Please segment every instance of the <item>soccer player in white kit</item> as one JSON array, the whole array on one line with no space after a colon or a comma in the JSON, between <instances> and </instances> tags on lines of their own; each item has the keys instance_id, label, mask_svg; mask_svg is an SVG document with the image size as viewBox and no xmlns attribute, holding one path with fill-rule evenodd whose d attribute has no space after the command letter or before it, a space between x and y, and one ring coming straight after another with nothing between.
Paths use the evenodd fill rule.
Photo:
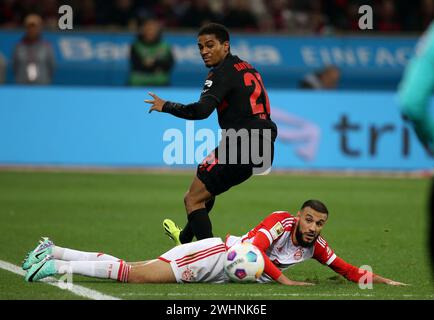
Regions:
<instances>
[{"instance_id":1,"label":"soccer player in white kit","mask_svg":"<svg viewBox=\"0 0 434 320\"><path fill-rule=\"evenodd\" d=\"M223 268L227 249L237 243L244 242L250 242L260 249L263 255L265 264L263 273L257 281L263 283L274 281L286 285L312 285L312 283L301 282L288 279L282 272L289 267L312 258L329 267L350 281L357 282L363 277L372 279L372 283L382 283L390 285L405 285L402 283L391 280L352 265L337 256L320 233L328 219L328 210L322 202L317 200L308 200L302 206L296 217L285 211L277 211L272 213L253 229L241 237L227 235L225 241L220 238L209 238L194 242L177 246L153 260L138 262L126 262L121 259L102 253L84 252L57 246L47 238L27 255L22 268L28 271L24 279L31 282L53 275L69 273L101 278L112 279L122 282L135 283L192 283L196 282L219 283L230 282Z\"/></svg>"}]
</instances>

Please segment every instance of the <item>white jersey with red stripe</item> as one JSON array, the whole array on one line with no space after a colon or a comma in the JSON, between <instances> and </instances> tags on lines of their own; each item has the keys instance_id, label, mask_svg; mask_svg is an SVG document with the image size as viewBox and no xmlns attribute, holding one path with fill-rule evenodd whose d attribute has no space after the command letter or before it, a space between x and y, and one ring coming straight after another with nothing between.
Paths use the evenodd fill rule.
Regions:
<instances>
[{"instance_id":1,"label":"white jersey with red stripe","mask_svg":"<svg viewBox=\"0 0 434 320\"><path fill-rule=\"evenodd\" d=\"M249 232L242 237L228 235L225 242L226 248L232 247L234 245L241 242L248 242L253 243L257 234L262 233L266 236L269 242L268 247L265 253L273 263L282 271L291 266L309 259L313 258L324 264L329 265L335 260L336 256L333 250L329 247L327 242L323 237L319 236L313 246L308 248L294 245L290 235L295 232L296 218L286 211L276 211L265 218L262 222ZM258 281L263 282L273 281L270 277L264 273Z\"/></svg>"}]
</instances>

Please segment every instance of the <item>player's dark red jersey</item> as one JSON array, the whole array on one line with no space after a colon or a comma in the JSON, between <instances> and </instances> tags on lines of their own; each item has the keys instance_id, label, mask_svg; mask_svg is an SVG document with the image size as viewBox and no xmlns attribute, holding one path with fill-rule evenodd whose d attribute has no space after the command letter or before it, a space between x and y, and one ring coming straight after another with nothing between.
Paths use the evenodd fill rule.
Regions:
<instances>
[{"instance_id":1,"label":"player's dark red jersey","mask_svg":"<svg viewBox=\"0 0 434 320\"><path fill-rule=\"evenodd\" d=\"M271 119L269 98L261 77L258 71L248 63L229 53L221 63L211 69L205 81L199 102L186 105L167 101L164 105L162 111L169 113L181 118L194 120L207 118L216 108L218 113L218 118L219 124L222 129L271 129L271 135L273 142L277 135L277 128L275 124Z\"/></svg>"}]
</instances>

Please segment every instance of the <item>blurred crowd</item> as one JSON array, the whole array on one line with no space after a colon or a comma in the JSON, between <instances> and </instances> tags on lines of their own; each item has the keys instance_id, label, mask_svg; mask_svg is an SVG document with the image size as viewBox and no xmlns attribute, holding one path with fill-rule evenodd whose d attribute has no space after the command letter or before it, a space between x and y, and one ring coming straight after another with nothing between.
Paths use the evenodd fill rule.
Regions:
<instances>
[{"instance_id":1,"label":"blurred crowd","mask_svg":"<svg viewBox=\"0 0 434 320\"><path fill-rule=\"evenodd\" d=\"M368 4L373 8L374 18L374 32L419 32L425 30L434 16L434 0L319 0L61 0L1 0L0 5L0 28L18 28L22 26L25 17L31 13L38 13L42 18L47 29L56 28L59 16L58 9L60 5L70 4L74 11L74 27L89 28L109 27L122 30L137 31L141 20L154 16L166 29L195 29L209 21L223 23L233 31L258 32L283 32L324 34L329 32L352 31L359 31L358 22L360 15L358 10L361 5Z\"/></svg>"}]
</instances>

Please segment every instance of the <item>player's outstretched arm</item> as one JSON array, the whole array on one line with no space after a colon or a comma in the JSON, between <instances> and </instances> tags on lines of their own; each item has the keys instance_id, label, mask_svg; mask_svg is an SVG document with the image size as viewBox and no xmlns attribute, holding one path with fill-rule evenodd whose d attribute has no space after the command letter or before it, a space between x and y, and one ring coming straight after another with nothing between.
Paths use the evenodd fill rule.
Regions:
<instances>
[{"instance_id":1,"label":"player's outstretched arm","mask_svg":"<svg viewBox=\"0 0 434 320\"><path fill-rule=\"evenodd\" d=\"M382 277L378 275L374 274L373 277L373 283L381 283L394 286L408 286L408 284L403 283L389 279Z\"/></svg>"},{"instance_id":2,"label":"player's outstretched arm","mask_svg":"<svg viewBox=\"0 0 434 320\"><path fill-rule=\"evenodd\" d=\"M284 285L295 286L305 286L314 285L313 283L303 282L296 281L288 279L283 273L275 280L279 283Z\"/></svg>"},{"instance_id":3,"label":"player's outstretched arm","mask_svg":"<svg viewBox=\"0 0 434 320\"><path fill-rule=\"evenodd\" d=\"M358 283L362 277L364 278L368 275L370 275L373 283L380 283L397 286L402 285L406 285L406 284L385 278L373 273L370 274L370 272L366 270L356 267L346 262L342 259L337 256L329 266L331 269L343 276L348 280L353 282Z\"/></svg>"},{"instance_id":4,"label":"player's outstretched arm","mask_svg":"<svg viewBox=\"0 0 434 320\"><path fill-rule=\"evenodd\" d=\"M207 118L214 110L218 105L217 100L216 100L210 96L201 97L200 101L186 105L178 103L163 100L153 93L149 92L149 94L154 100L144 100L145 103L151 104L151 108L149 110L149 114L153 111L163 112L168 113L180 118L190 120L198 120Z\"/></svg>"}]
</instances>

